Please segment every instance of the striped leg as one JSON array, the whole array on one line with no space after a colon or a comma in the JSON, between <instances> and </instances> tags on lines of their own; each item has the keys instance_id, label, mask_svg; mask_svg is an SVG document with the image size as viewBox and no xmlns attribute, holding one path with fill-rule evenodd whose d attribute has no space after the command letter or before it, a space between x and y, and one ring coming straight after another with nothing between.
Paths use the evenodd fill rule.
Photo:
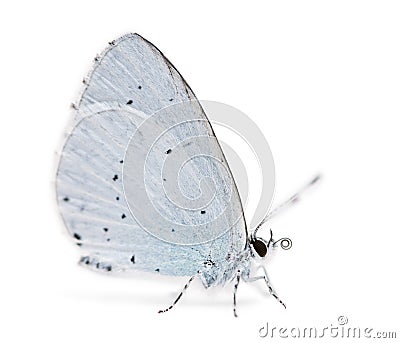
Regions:
<instances>
[{"instance_id":1,"label":"striped leg","mask_svg":"<svg viewBox=\"0 0 400 343\"><path fill-rule=\"evenodd\" d=\"M273 289L270 283L267 272L264 266L259 266L263 269L264 275L260 276L250 277L244 280L247 282L253 282L262 279L264 280L268 288L270 294L286 309L286 305L281 301L276 293Z\"/></svg>"},{"instance_id":2,"label":"striped leg","mask_svg":"<svg viewBox=\"0 0 400 343\"><path fill-rule=\"evenodd\" d=\"M167 308L163 310L159 310L158 313L162 313L166 312L170 310L175 306L182 296L189 286L190 284L193 280L197 274L191 277L185 285L183 289L173 303Z\"/></svg>"},{"instance_id":3,"label":"striped leg","mask_svg":"<svg viewBox=\"0 0 400 343\"><path fill-rule=\"evenodd\" d=\"M237 271L236 282L234 286L233 299L233 312L235 317L237 317L237 313L236 308L237 308L236 297L238 287L240 280L240 270Z\"/></svg>"}]
</instances>

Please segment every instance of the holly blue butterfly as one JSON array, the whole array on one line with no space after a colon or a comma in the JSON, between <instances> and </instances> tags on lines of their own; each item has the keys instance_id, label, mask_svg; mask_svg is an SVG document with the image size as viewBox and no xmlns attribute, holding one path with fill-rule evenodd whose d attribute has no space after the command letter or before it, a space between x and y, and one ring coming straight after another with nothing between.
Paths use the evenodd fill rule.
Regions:
<instances>
[{"instance_id":1,"label":"holly blue butterfly","mask_svg":"<svg viewBox=\"0 0 400 343\"><path fill-rule=\"evenodd\" d=\"M57 201L65 226L83 252L80 264L99 271L110 272L138 270L169 275L190 277L184 288L172 305L160 312L168 311L175 305L194 278L198 277L206 288L234 282L234 313L236 317L236 291L241 279L247 282L263 280L269 292L284 306L271 285L262 263L263 276L251 276L252 266L265 259L270 249L279 243L284 250L290 248L292 242L286 238L276 241L271 237L267 240L257 236L257 229L282 208L298 199L300 191L266 217L250 234L247 228L240 197L229 166L209 121L193 92L178 71L156 47L138 34L129 34L109 43L108 48L96 58L91 73L84 80L84 89L78 102L73 106L74 116L73 127L66 140L60 157L56 178ZM310 184L317 182L317 177Z\"/></svg>"}]
</instances>

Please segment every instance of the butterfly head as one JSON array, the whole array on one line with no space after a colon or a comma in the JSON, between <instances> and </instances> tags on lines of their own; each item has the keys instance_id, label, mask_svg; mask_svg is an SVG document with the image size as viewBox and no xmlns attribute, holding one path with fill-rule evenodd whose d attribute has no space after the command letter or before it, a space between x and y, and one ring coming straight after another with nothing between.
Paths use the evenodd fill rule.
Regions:
<instances>
[{"instance_id":1,"label":"butterfly head","mask_svg":"<svg viewBox=\"0 0 400 343\"><path fill-rule=\"evenodd\" d=\"M253 255L256 255L261 258L265 258L268 252L268 244L264 239L260 238L255 238L250 240L250 244L255 254Z\"/></svg>"},{"instance_id":2,"label":"butterfly head","mask_svg":"<svg viewBox=\"0 0 400 343\"><path fill-rule=\"evenodd\" d=\"M276 241L273 238L272 230L270 230L270 237L268 241L262 238L257 236L257 229L249 236L249 243L251 251L253 256L257 258L265 259L267 255L269 255L270 251L279 243L282 249L286 250L290 249L292 245L292 241L288 238L282 238Z\"/></svg>"}]
</instances>

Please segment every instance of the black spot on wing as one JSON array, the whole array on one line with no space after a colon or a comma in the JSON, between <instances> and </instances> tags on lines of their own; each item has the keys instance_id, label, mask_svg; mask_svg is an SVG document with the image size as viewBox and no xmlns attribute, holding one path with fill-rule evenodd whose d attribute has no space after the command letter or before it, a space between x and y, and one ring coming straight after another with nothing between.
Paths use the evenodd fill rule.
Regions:
<instances>
[{"instance_id":1,"label":"black spot on wing","mask_svg":"<svg viewBox=\"0 0 400 343\"><path fill-rule=\"evenodd\" d=\"M88 265L90 264L90 257L88 256L82 256L79 262Z\"/></svg>"},{"instance_id":2,"label":"black spot on wing","mask_svg":"<svg viewBox=\"0 0 400 343\"><path fill-rule=\"evenodd\" d=\"M81 236L79 234L75 233L74 232L73 236L75 239L80 240L81 240Z\"/></svg>"},{"instance_id":3,"label":"black spot on wing","mask_svg":"<svg viewBox=\"0 0 400 343\"><path fill-rule=\"evenodd\" d=\"M108 264L109 263L102 262L98 260L95 258L88 256L82 256L79 262L88 265L92 266L98 269L104 270L109 272L112 271L112 265Z\"/></svg>"},{"instance_id":4,"label":"black spot on wing","mask_svg":"<svg viewBox=\"0 0 400 343\"><path fill-rule=\"evenodd\" d=\"M114 181L118 180L118 176L116 173L113 178L113 182Z\"/></svg>"}]
</instances>

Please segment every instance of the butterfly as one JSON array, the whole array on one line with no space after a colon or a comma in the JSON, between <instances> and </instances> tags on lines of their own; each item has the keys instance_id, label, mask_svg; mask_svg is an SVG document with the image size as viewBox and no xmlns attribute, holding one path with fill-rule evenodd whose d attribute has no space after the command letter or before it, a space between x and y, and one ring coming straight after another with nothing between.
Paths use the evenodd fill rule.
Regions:
<instances>
[{"instance_id":1,"label":"butterfly","mask_svg":"<svg viewBox=\"0 0 400 343\"><path fill-rule=\"evenodd\" d=\"M68 231L83 252L79 264L95 270L110 273L122 271L137 270L168 275L190 277L180 294L170 306L160 312L167 312L178 302L192 281L198 277L206 288L234 283L233 310L236 317L236 293L240 280L247 282L263 280L269 292L285 307L272 287L263 263L271 249L279 243L284 250L290 248L292 242L287 238L275 241L272 236L267 240L257 236L257 230L280 209L298 199L300 191L274 211L270 212L250 234L244 216L240 196L229 166L209 121L194 93L177 70L155 46L138 34L127 34L114 41L95 59L93 69L83 81L84 88L77 102L72 106L74 114L72 129L67 137L61 153L56 176L56 193L60 214ZM254 264L261 266L264 275L256 276L251 273ZM310 184L315 183L320 177L316 177Z\"/></svg>"}]
</instances>

